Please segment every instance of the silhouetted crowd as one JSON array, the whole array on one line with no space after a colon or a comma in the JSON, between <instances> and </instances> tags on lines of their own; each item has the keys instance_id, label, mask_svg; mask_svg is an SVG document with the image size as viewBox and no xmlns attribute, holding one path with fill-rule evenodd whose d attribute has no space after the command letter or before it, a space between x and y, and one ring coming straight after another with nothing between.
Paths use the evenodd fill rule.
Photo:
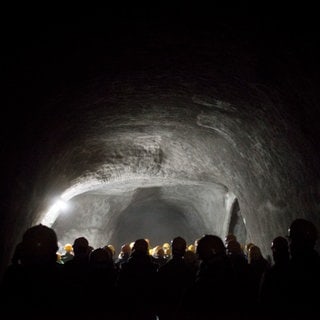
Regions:
<instances>
[{"instance_id":1,"label":"silhouetted crowd","mask_svg":"<svg viewBox=\"0 0 320 320\"><path fill-rule=\"evenodd\" d=\"M177 236L170 242L151 249L149 239L138 239L121 247L121 251L117 257L113 246L109 245L99 248L92 248L85 237L76 238L73 244L65 244L63 254L59 254L57 235L53 229L40 224L26 230L21 241L16 247L11 263L7 268L1 282L1 314L3 319L97 319L142 320L245 319L320 319L320 256L314 248L319 235L314 223L304 219L295 219L289 227L287 236L277 236L271 243L272 263L264 258L258 246L253 243L241 245L234 234L227 235L224 240L215 235L204 235L188 246L184 238Z\"/></svg>"}]
</instances>

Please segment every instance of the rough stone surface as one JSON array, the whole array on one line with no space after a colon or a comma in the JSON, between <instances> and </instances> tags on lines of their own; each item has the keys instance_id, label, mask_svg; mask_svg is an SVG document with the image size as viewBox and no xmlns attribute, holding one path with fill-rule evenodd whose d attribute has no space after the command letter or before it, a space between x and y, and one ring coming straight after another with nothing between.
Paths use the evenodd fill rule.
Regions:
<instances>
[{"instance_id":1,"label":"rough stone surface","mask_svg":"<svg viewBox=\"0 0 320 320\"><path fill-rule=\"evenodd\" d=\"M247 239L260 246L265 255L270 254L269 246L274 237L285 234L290 223L295 217L306 217L320 226L319 207L318 129L315 121L319 99L316 71L309 68L316 49L312 42L304 54L297 51L299 41L280 46L280 39L272 40L272 34L255 31L243 21L228 24L222 19L202 28L178 27L174 24L144 30L142 25L133 32L128 25L110 36L107 23L97 34L94 28L86 34L81 33L82 29L70 32L76 49L66 44L67 36L58 41L63 29L47 34L49 43L36 43L35 48L23 50L20 64L8 67L16 72L8 93L11 97L9 119L12 126L5 127L3 137L5 151L4 164L6 189L3 204L3 261L7 261L23 230L33 224L42 222L55 198L64 195L73 205L71 210L60 215L53 223L62 245L78 235L85 235L95 247L112 241L117 247L125 241L133 241L135 237L154 237L154 243L181 234L190 242L207 232L224 237L229 228L231 204L226 200L231 193L238 201ZM19 114L13 109L22 107Z\"/></svg>"}]
</instances>

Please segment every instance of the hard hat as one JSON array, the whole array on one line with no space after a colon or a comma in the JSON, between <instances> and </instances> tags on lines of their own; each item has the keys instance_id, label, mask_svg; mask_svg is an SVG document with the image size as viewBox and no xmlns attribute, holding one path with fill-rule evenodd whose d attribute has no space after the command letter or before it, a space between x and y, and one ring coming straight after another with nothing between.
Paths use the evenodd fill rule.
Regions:
<instances>
[{"instance_id":1,"label":"hard hat","mask_svg":"<svg viewBox=\"0 0 320 320\"><path fill-rule=\"evenodd\" d=\"M169 249L170 248L170 244L168 243L163 243L163 245L162 246L164 250Z\"/></svg>"},{"instance_id":2,"label":"hard hat","mask_svg":"<svg viewBox=\"0 0 320 320\"><path fill-rule=\"evenodd\" d=\"M171 254L171 249L169 248L165 249L164 248L164 252L165 256L170 256Z\"/></svg>"},{"instance_id":3,"label":"hard hat","mask_svg":"<svg viewBox=\"0 0 320 320\"><path fill-rule=\"evenodd\" d=\"M64 250L67 252L69 252L73 251L73 248L71 244L69 243L64 246Z\"/></svg>"}]
</instances>

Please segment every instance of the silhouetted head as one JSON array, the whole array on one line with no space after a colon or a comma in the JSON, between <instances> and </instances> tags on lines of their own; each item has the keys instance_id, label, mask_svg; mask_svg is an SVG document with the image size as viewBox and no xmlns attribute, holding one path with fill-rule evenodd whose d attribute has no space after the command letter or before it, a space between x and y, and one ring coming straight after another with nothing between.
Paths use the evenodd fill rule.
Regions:
<instances>
[{"instance_id":1,"label":"silhouetted head","mask_svg":"<svg viewBox=\"0 0 320 320\"><path fill-rule=\"evenodd\" d=\"M178 256L182 257L185 253L187 246L186 240L184 238L180 237L177 237L173 239L171 245L172 251L172 255L174 256Z\"/></svg>"},{"instance_id":2,"label":"silhouetted head","mask_svg":"<svg viewBox=\"0 0 320 320\"><path fill-rule=\"evenodd\" d=\"M149 253L149 243L144 239L137 239L134 243L132 250L132 252L141 253L139 254L144 254L148 255Z\"/></svg>"},{"instance_id":3,"label":"silhouetted head","mask_svg":"<svg viewBox=\"0 0 320 320\"><path fill-rule=\"evenodd\" d=\"M215 255L223 255L227 252L226 251L224 244L221 238L217 236L213 235L205 235L197 241L197 248L196 250L198 255L200 259L205 261L208 260Z\"/></svg>"},{"instance_id":4,"label":"silhouetted head","mask_svg":"<svg viewBox=\"0 0 320 320\"><path fill-rule=\"evenodd\" d=\"M283 261L288 261L289 257L289 246L288 242L286 238L281 236L277 236L279 237L274 238L271 244L271 248L273 256L273 259L275 263Z\"/></svg>"},{"instance_id":5,"label":"silhouetted head","mask_svg":"<svg viewBox=\"0 0 320 320\"><path fill-rule=\"evenodd\" d=\"M114 246L112 244L108 244L107 247L111 250L112 254L112 257L114 257L116 251L115 250Z\"/></svg>"},{"instance_id":6,"label":"silhouetted head","mask_svg":"<svg viewBox=\"0 0 320 320\"><path fill-rule=\"evenodd\" d=\"M288 234L290 251L292 255L298 254L307 251L312 250L314 247L318 238L318 232L316 226L312 222L302 218L298 218L293 221L290 226L288 230Z\"/></svg>"},{"instance_id":7,"label":"silhouetted head","mask_svg":"<svg viewBox=\"0 0 320 320\"><path fill-rule=\"evenodd\" d=\"M226 244L226 249L228 254L233 255L241 255L243 253L241 247L240 243L236 240L229 240Z\"/></svg>"},{"instance_id":8,"label":"silhouetted head","mask_svg":"<svg viewBox=\"0 0 320 320\"><path fill-rule=\"evenodd\" d=\"M130 254L131 250L130 244L128 243L125 244L121 246L121 252L125 254Z\"/></svg>"},{"instance_id":9,"label":"silhouetted head","mask_svg":"<svg viewBox=\"0 0 320 320\"><path fill-rule=\"evenodd\" d=\"M250 247L248 254L248 262L250 263L254 261L256 261L262 259L263 259L263 257L261 251L259 247L255 245L254 245Z\"/></svg>"},{"instance_id":10,"label":"silhouetted head","mask_svg":"<svg viewBox=\"0 0 320 320\"><path fill-rule=\"evenodd\" d=\"M230 241L237 241L237 238L234 234L230 233L225 237L224 242L226 246Z\"/></svg>"},{"instance_id":11,"label":"silhouetted head","mask_svg":"<svg viewBox=\"0 0 320 320\"><path fill-rule=\"evenodd\" d=\"M165 253L162 247L160 245L159 248L155 249L154 252L154 256L158 258L163 258L165 255Z\"/></svg>"},{"instance_id":12,"label":"silhouetted head","mask_svg":"<svg viewBox=\"0 0 320 320\"><path fill-rule=\"evenodd\" d=\"M104 248L96 248L98 249L94 249L91 253L90 251L89 260L90 264L95 265L104 265L108 264L112 262L112 258L110 253Z\"/></svg>"},{"instance_id":13,"label":"silhouetted head","mask_svg":"<svg viewBox=\"0 0 320 320\"><path fill-rule=\"evenodd\" d=\"M56 253L58 249L58 245L57 236L54 230L46 226L41 224L34 226L27 229L23 236L23 238L20 249L20 255L22 264L44 264L56 262Z\"/></svg>"},{"instance_id":14,"label":"silhouetted head","mask_svg":"<svg viewBox=\"0 0 320 320\"><path fill-rule=\"evenodd\" d=\"M84 237L80 237L76 239L75 240L73 244L73 249L75 256L84 255L89 254L89 244L88 240Z\"/></svg>"},{"instance_id":15,"label":"silhouetted head","mask_svg":"<svg viewBox=\"0 0 320 320\"><path fill-rule=\"evenodd\" d=\"M284 251L288 250L288 242L286 238L281 236L277 236L279 237L274 238L271 245L271 249L274 251Z\"/></svg>"},{"instance_id":16,"label":"silhouetted head","mask_svg":"<svg viewBox=\"0 0 320 320\"><path fill-rule=\"evenodd\" d=\"M103 250L107 253L111 260L113 260L114 254L112 250L109 246L110 245L107 245L103 247ZM90 254L94 251L96 250L93 250Z\"/></svg>"},{"instance_id":17,"label":"silhouetted head","mask_svg":"<svg viewBox=\"0 0 320 320\"><path fill-rule=\"evenodd\" d=\"M254 246L254 243L250 243L252 242L248 243L247 243L244 248L244 253L248 256L249 255L249 251L252 246Z\"/></svg>"}]
</instances>

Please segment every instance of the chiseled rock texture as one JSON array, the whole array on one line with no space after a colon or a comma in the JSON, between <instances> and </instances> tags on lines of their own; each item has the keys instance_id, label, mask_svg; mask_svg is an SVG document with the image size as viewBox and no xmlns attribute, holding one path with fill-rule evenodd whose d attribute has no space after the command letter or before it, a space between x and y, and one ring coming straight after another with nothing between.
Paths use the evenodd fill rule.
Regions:
<instances>
[{"instance_id":1,"label":"chiseled rock texture","mask_svg":"<svg viewBox=\"0 0 320 320\"><path fill-rule=\"evenodd\" d=\"M312 43L301 54L298 49L301 39L290 39L285 31L280 35L267 33L260 25L242 21L226 24L222 19L197 28L172 24L147 27L142 24L132 29L130 23L112 29L108 23L94 26L89 29L79 26L74 29L62 26L45 31L46 41L37 38L9 67L14 70L11 81L8 118L12 125L4 129L5 150L4 163L6 187L3 213L2 237L4 261L8 261L14 247L27 227L45 220L47 211L56 197L67 194L72 208L51 221L62 245L84 234L95 248L112 242L119 250L122 243L133 241L140 237L149 238L154 245L171 240L173 236L182 235L191 243L205 233L213 233L223 237L230 231L239 232L241 241L257 243L265 255L270 255L270 243L277 235L286 235L289 224L295 217L305 217L320 226L319 211L319 185L317 109L319 101L317 68L311 68L315 55ZM237 226L231 226L233 204L236 198L239 204Z\"/></svg>"}]
</instances>

